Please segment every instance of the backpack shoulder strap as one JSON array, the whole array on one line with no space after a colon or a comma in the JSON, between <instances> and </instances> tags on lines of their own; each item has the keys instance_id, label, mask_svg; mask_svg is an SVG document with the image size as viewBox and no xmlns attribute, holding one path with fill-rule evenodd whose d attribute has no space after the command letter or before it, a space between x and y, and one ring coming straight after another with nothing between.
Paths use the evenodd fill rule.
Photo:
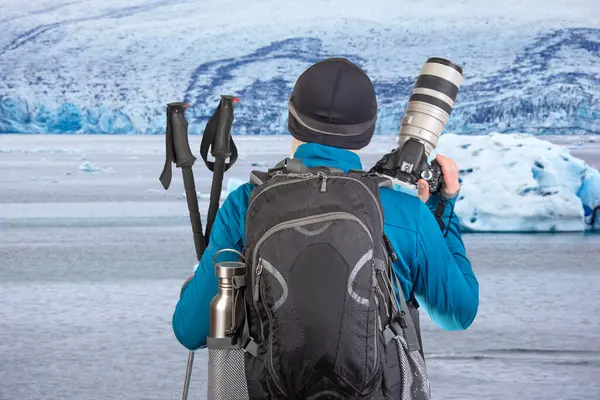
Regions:
<instances>
[{"instance_id":1,"label":"backpack shoulder strap","mask_svg":"<svg viewBox=\"0 0 600 400\"><path fill-rule=\"evenodd\" d=\"M297 159L287 158L281 161L271 168L269 168L267 172L254 170L250 173L249 183L259 186L265 183L277 173L288 174L298 174L311 173L315 174L321 172L328 174L342 174L345 172L339 168L320 166L310 168L303 164L301 160Z\"/></svg>"},{"instance_id":2,"label":"backpack shoulder strap","mask_svg":"<svg viewBox=\"0 0 600 400\"><path fill-rule=\"evenodd\" d=\"M418 341L420 346L420 353L424 361L425 357L423 348L423 344L421 335L420 324L419 305L417 301L414 296L414 293L411 293L411 297L407 303L408 309L409 309L416 332Z\"/></svg>"},{"instance_id":3,"label":"backpack shoulder strap","mask_svg":"<svg viewBox=\"0 0 600 400\"><path fill-rule=\"evenodd\" d=\"M268 170L269 175L272 175L278 172L287 173L306 173L310 170L298 159L289 158L285 158L278 163L273 167Z\"/></svg>"},{"instance_id":4,"label":"backpack shoulder strap","mask_svg":"<svg viewBox=\"0 0 600 400\"><path fill-rule=\"evenodd\" d=\"M390 177L382 175L361 170L350 170L348 174L355 175L359 175L370 179L376 182L380 188L382 187L393 188L393 183Z\"/></svg>"},{"instance_id":5,"label":"backpack shoulder strap","mask_svg":"<svg viewBox=\"0 0 600 400\"><path fill-rule=\"evenodd\" d=\"M401 313L403 310L404 314L402 316L406 324L402 327L404 331L407 344L410 350L422 350L417 329L413 320L412 315L404 297L403 291L398 278L396 274L392 270L392 274L399 293L399 295L401 306Z\"/></svg>"},{"instance_id":6,"label":"backpack shoulder strap","mask_svg":"<svg viewBox=\"0 0 600 400\"><path fill-rule=\"evenodd\" d=\"M270 177L268 173L268 172L261 171L255 170L257 171L251 171L250 177L249 179L249 183L254 185L259 186L265 183Z\"/></svg>"},{"instance_id":7,"label":"backpack shoulder strap","mask_svg":"<svg viewBox=\"0 0 600 400\"><path fill-rule=\"evenodd\" d=\"M290 174L315 173L322 172L330 174L340 174L345 172L340 169L332 167L321 166L313 167L307 167L300 159L286 158L281 161L271 168L268 171L269 176L273 176L275 174L279 172L285 174Z\"/></svg>"},{"instance_id":8,"label":"backpack shoulder strap","mask_svg":"<svg viewBox=\"0 0 600 400\"><path fill-rule=\"evenodd\" d=\"M260 186L268 181L271 177L279 172L284 173L303 173L308 172L308 168L303 165L300 160L290 159L286 158L278 163L273 167L268 169L268 171L263 171L253 170L250 175L249 182L250 183L257 186Z\"/></svg>"},{"instance_id":9,"label":"backpack shoulder strap","mask_svg":"<svg viewBox=\"0 0 600 400\"><path fill-rule=\"evenodd\" d=\"M379 187L393 188L393 183L391 178L385 176L374 174L369 174L369 177L377 182Z\"/></svg>"}]
</instances>

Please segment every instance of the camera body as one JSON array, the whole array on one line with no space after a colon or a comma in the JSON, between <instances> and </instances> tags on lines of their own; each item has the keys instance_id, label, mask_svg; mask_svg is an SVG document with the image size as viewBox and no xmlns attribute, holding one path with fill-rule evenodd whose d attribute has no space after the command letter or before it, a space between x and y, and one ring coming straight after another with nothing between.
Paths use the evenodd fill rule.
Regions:
<instances>
[{"instance_id":1,"label":"camera body","mask_svg":"<svg viewBox=\"0 0 600 400\"><path fill-rule=\"evenodd\" d=\"M371 170L371 172L391 177L393 181L403 187L416 190L418 179L425 179L429 184L430 193L440 192L443 182L443 177L440 165L434 160L429 165L427 160L432 151L436 147L442 132L448 121L460 86L462 82L462 68L451 61L441 58L431 57L423 66L408 102L405 114L401 122L398 137L398 145L396 149L382 157Z\"/></svg>"},{"instance_id":2,"label":"camera body","mask_svg":"<svg viewBox=\"0 0 600 400\"><path fill-rule=\"evenodd\" d=\"M433 160L430 166L427 161L427 156L424 145L412 137L393 151L385 155L382 159L378 161L374 168L378 173L392 177L396 183L409 189L416 189L418 180L423 179L429 183L429 192L434 193L442 189L443 176L441 168L437 160Z\"/></svg>"}]
</instances>

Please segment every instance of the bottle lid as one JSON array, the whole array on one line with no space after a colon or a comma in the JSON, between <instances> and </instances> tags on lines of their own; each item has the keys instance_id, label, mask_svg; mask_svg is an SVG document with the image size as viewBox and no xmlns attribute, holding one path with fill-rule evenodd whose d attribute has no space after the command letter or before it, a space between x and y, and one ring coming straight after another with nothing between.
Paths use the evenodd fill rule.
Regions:
<instances>
[{"instance_id":1,"label":"bottle lid","mask_svg":"<svg viewBox=\"0 0 600 400\"><path fill-rule=\"evenodd\" d=\"M215 264L215 271L218 278L231 278L236 275L245 275L246 265L244 262L236 261L226 261L220 262Z\"/></svg>"}]
</instances>

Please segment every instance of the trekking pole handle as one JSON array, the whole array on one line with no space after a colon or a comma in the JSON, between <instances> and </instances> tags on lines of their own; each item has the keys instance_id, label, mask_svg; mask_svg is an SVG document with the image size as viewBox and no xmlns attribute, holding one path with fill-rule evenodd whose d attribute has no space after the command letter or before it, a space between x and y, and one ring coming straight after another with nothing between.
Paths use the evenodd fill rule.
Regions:
<instances>
[{"instance_id":1,"label":"trekking pole handle","mask_svg":"<svg viewBox=\"0 0 600 400\"><path fill-rule=\"evenodd\" d=\"M215 159L219 158L226 159L231 156L230 141L230 133L234 117L233 113L234 109L234 103L239 102L239 99L233 96L227 95L221 95L221 110L214 142L211 149L211 154Z\"/></svg>"},{"instance_id":2,"label":"trekking pole handle","mask_svg":"<svg viewBox=\"0 0 600 400\"><path fill-rule=\"evenodd\" d=\"M177 167L192 167L196 159L191 150L188 139L188 123L185 117L184 112L189 105L181 102L176 102L174 103L169 103L170 112L168 113L170 120L166 123L171 125L173 136L173 144L175 156L175 160Z\"/></svg>"}]
</instances>

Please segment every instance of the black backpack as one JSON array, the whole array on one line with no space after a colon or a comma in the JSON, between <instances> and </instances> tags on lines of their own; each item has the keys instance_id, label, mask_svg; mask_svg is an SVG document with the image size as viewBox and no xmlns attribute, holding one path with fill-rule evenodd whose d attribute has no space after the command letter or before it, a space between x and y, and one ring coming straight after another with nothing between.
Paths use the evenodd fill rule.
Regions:
<instances>
[{"instance_id":1,"label":"black backpack","mask_svg":"<svg viewBox=\"0 0 600 400\"><path fill-rule=\"evenodd\" d=\"M244 255L247 261L246 275L244 343L246 380L250 399L429 399L429 384L417 332L398 282L400 304L393 292L391 261L395 256L383 231L383 217L378 188L390 181L361 171L348 172L327 168L307 168L299 160L285 159L267 173L254 171L250 181L256 185L251 195L246 218Z\"/></svg>"}]
</instances>

